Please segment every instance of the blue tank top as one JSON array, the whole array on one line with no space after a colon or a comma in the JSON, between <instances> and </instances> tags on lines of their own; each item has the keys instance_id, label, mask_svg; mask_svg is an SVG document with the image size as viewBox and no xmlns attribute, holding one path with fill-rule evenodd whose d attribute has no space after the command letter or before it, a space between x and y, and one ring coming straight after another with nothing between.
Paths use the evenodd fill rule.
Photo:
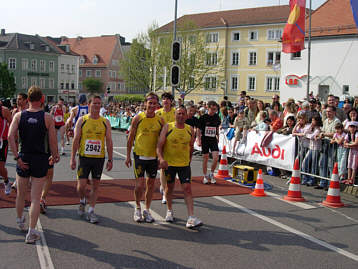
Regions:
<instances>
[{"instance_id":1,"label":"blue tank top","mask_svg":"<svg viewBox=\"0 0 358 269\"><path fill-rule=\"evenodd\" d=\"M47 136L48 131L45 124L45 111L31 112L26 110L21 112L21 116L19 125L18 130L19 128L20 144L20 153L43 154L49 154L48 139L48 134Z\"/></svg>"},{"instance_id":2,"label":"blue tank top","mask_svg":"<svg viewBox=\"0 0 358 269\"><path fill-rule=\"evenodd\" d=\"M80 117L85 115L88 114L88 106L86 105L87 106L82 106L78 105L78 109L76 117L74 119L74 124L76 124L76 123L79 118Z\"/></svg>"}]
</instances>

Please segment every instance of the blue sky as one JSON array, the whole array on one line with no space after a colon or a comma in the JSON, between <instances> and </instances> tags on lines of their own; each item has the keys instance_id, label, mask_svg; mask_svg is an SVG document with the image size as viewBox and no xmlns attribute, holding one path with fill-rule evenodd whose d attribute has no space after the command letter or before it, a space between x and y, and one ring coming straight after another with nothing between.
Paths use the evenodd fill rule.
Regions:
<instances>
[{"instance_id":1,"label":"blue sky","mask_svg":"<svg viewBox=\"0 0 358 269\"><path fill-rule=\"evenodd\" d=\"M6 29L6 32L14 32L43 35L76 37L77 36L96 36L104 34L113 34L117 33L125 37L129 42L141 32L145 32L149 26L155 21L161 26L174 19L174 6L175 0L63 0L59 1L47 0L1 0L1 8L0 27ZM288 4L290 0L178 0L178 17L187 14L208 12L222 10L239 9L282 4L280 5ZM327 0L311 0L314 10Z\"/></svg>"}]
</instances>

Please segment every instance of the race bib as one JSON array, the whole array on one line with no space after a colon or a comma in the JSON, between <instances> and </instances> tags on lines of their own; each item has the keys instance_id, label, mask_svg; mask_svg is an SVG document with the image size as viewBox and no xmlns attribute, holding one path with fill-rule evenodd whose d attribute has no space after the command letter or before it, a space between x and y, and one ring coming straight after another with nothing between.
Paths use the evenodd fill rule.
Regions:
<instances>
[{"instance_id":1,"label":"race bib","mask_svg":"<svg viewBox=\"0 0 358 269\"><path fill-rule=\"evenodd\" d=\"M100 155L101 153L102 144L101 146L101 140L86 140L85 143L85 149L84 154L87 155Z\"/></svg>"},{"instance_id":2,"label":"race bib","mask_svg":"<svg viewBox=\"0 0 358 269\"><path fill-rule=\"evenodd\" d=\"M205 136L210 137L216 137L216 129L217 129L216 127L212 127L206 126L205 129Z\"/></svg>"},{"instance_id":3,"label":"race bib","mask_svg":"<svg viewBox=\"0 0 358 269\"><path fill-rule=\"evenodd\" d=\"M57 115L59 116L55 116L55 122L59 123L62 122L63 122L63 116L61 115Z\"/></svg>"}]
</instances>

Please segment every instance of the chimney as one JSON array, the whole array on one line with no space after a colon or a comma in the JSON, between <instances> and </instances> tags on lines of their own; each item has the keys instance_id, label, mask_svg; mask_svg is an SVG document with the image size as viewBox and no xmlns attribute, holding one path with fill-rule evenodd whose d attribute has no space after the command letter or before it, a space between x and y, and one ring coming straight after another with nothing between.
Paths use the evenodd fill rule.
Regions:
<instances>
[{"instance_id":1,"label":"chimney","mask_svg":"<svg viewBox=\"0 0 358 269\"><path fill-rule=\"evenodd\" d=\"M5 30L6 29L1 29L1 36L5 36L5 32L6 34Z\"/></svg>"},{"instance_id":2,"label":"chimney","mask_svg":"<svg viewBox=\"0 0 358 269\"><path fill-rule=\"evenodd\" d=\"M83 39L82 36L78 36L77 39L77 41L81 41Z\"/></svg>"}]
</instances>

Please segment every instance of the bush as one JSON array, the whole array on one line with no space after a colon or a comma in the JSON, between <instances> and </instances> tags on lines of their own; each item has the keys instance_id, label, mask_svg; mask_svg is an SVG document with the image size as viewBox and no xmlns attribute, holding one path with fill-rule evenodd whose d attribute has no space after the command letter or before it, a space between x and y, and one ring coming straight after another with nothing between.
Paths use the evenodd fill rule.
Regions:
<instances>
[{"instance_id":1,"label":"bush","mask_svg":"<svg viewBox=\"0 0 358 269\"><path fill-rule=\"evenodd\" d=\"M130 94L126 94L128 95L118 95L114 96L114 101L117 102L140 102L144 101L144 96L142 95Z\"/></svg>"}]
</instances>

